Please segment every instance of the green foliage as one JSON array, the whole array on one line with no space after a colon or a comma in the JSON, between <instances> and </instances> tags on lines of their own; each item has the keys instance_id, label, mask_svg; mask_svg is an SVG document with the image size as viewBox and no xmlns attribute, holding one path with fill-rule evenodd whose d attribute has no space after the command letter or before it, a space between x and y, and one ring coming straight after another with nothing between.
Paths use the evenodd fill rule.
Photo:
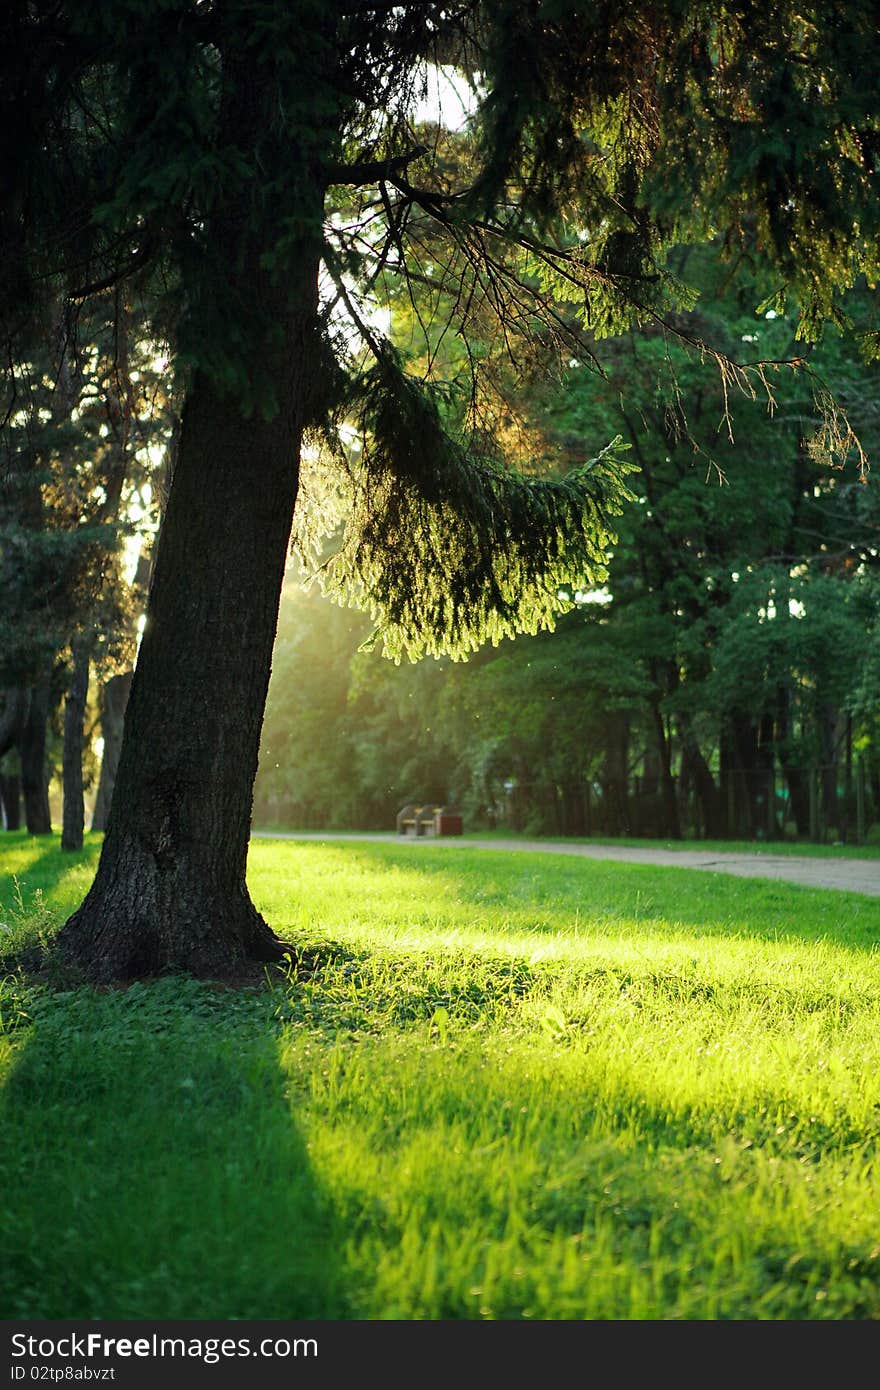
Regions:
<instances>
[{"instance_id":1,"label":"green foliage","mask_svg":"<svg viewBox=\"0 0 880 1390\"><path fill-rule=\"evenodd\" d=\"M331 430L352 409L363 432L345 544L330 572L332 586L369 609L390 655L472 651L480 642L553 626L561 585L598 581L626 491L607 433L583 442L577 470L565 479L522 478L536 460L497 429L504 395L576 351L587 361L601 336L675 327L694 307L700 285L676 250L715 236L762 268L756 300L799 306L793 337L816 340L827 322L849 329L845 292L877 271L880 210L872 173L878 149L873 9L862 0L841 15L830 3L731 6L574 4L569 0L390 7L377 27L370 7L254 0L230 5L105 0L84 8L13 7L6 21L10 116L16 116L2 248L10 273L0 309L14 356L21 326L50 301L124 283L148 288L155 323L174 338L176 367L184 377L204 373L248 415L278 416L288 381L288 340L305 305L312 323L298 347L309 360L308 423ZM416 103L431 61L442 61L471 81L475 107L464 133L416 123ZM382 335L370 327L370 305L411 300L426 342L421 385L399 367ZM767 363L749 369L698 333L690 345L720 371L725 390L766 382ZM816 436L827 454L855 443L847 416L824 394L825 422ZM330 290L320 306L299 272L322 246ZM469 404L448 406L451 366L470 374ZM867 346L877 329L870 314L857 330ZM21 52L29 52L28 78L15 70Z\"/></svg>"},{"instance_id":2,"label":"green foliage","mask_svg":"<svg viewBox=\"0 0 880 1390\"><path fill-rule=\"evenodd\" d=\"M794 681L800 682L801 714L805 728L818 729L823 706L840 707L846 700L861 667L864 633L852 585L838 577L816 575L793 582L785 572L762 567L743 576L736 585L714 644L713 666L701 693L704 700L721 713L744 708L757 715L776 698L777 689Z\"/></svg>"},{"instance_id":3,"label":"green foliage","mask_svg":"<svg viewBox=\"0 0 880 1390\"><path fill-rule=\"evenodd\" d=\"M136 619L146 597L142 586L133 582L133 562L156 527L161 497L157 476L172 433L176 404L163 380L165 360L142 311L115 299L94 302L86 308L56 303L53 321L33 324L26 355L13 366L15 400L0 428L0 689L6 693L0 716L27 702L31 689L49 686L50 719L66 688L74 644L81 643L99 680L133 665L136 651Z\"/></svg>"},{"instance_id":4,"label":"green foliage","mask_svg":"<svg viewBox=\"0 0 880 1390\"><path fill-rule=\"evenodd\" d=\"M879 484L873 472L860 476L857 459L817 462L807 442L822 418L808 377L779 369L734 401L722 376L707 374L689 343L710 339L723 353L785 363L795 321L774 309L754 315L761 283L743 267L733 279L717 244L679 249L676 264L702 292L701 307L676 318L677 331L606 338L596 349L601 373L576 356L557 380L508 380L496 434L515 437L541 470L576 468L586 440L623 435L639 471L626 477L635 498L616 519L604 595L594 583L562 586L556 631L517 636L458 665L432 659L398 671L356 655L350 638L344 734L354 799L349 825L388 827L398 807L411 799L459 800L471 825L503 812L509 824L539 832L589 833L583 821L565 811L566 797L603 796L613 779L658 757L657 717L664 719L674 773L681 771L684 743L701 753L718 787L721 743L735 722L753 732L738 757L751 768L761 756L796 767L841 759L846 712L853 714L855 746L865 754L876 739L873 581ZM436 422L463 430L466 411L454 390L436 400L432 415L410 419L375 388L368 402L380 422L364 424L367 454L352 453L348 468L362 489L361 512L381 538L389 517L442 504L441 467L431 448ZM811 370L844 404L869 453L877 449L876 369L862 362L855 341L834 332L811 355ZM416 327L423 300L417 295L392 318L392 333L413 370L425 371ZM297 740L303 760L289 759L287 775L303 808L313 785L313 740ZM452 381L461 366L458 342L431 347ZM372 439L386 436L397 461L386 476L371 456ZM299 677L317 691L322 679L317 641ZM648 819L649 793L642 789L643 833L672 833L668 821ZM856 325L870 312L870 297L861 290L847 304ZM284 722L282 689L272 685L267 718ZM353 550L366 521L356 520L341 553ZM592 831L626 830L600 818ZM771 742L756 750L759 724ZM398 439L390 421L407 419ZM438 543L429 574L443 561ZM837 726L835 746L821 730Z\"/></svg>"},{"instance_id":5,"label":"green foliage","mask_svg":"<svg viewBox=\"0 0 880 1390\"><path fill-rule=\"evenodd\" d=\"M560 479L543 480L513 473L497 458L474 456L451 440L431 399L395 363L382 362L362 381L364 448L351 469L352 500L340 549L322 572L322 583L335 596L351 599L370 611L387 654L396 659L445 652L461 659L487 639L496 644L505 636L552 627L556 612L565 606L564 587L598 583L605 577L606 548L616 539L610 526L631 498L623 480L631 468L618 457L623 442L617 437L595 457Z\"/></svg>"}]
</instances>

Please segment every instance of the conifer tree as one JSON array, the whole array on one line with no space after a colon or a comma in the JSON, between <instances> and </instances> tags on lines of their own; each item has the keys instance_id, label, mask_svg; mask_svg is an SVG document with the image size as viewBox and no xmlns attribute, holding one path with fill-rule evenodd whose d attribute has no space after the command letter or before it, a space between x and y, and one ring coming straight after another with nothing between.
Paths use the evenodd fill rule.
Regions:
<instances>
[{"instance_id":1,"label":"conifer tree","mask_svg":"<svg viewBox=\"0 0 880 1390\"><path fill-rule=\"evenodd\" d=\"M391 655L470 650L479 642L552 624L562 584L597 581L626 494L626 467L613 440L584 441L583 463L562 479L542 479L505 455L502 405L484 345L501 340L516 371L588 353L592 336L644 324L676 332L676 313L693 295L667 268L667 248L714 231L773 265L779 296L797 292L805 338L844 314L843 297L856 276L875 272L880 209L876 191L878 48L869 4L727 4L480 0L337 0L91 0L17 0L4 16L2 97L10 186L0 225L3 317L13 356L17 326L33 317L50 281L78 302L121 283L149 285L187 389L180 440L154 567L147 622L129 702L113 805L96 882L58 941L61 954L95 980L130 978L172 966L210 974L285 949L249 901L245 880L252 783L304 437L313 436L333 470L324 498L344 494L347 530L328 582L369 609ZM432 294L434 321L461 338L470 374L463 398L427 364L421 378L408 369L376 327L368 304L418 276ZM472 139L457 141L415 117L429 63L455 67L473 87ZM727 383L772 390L772 363L744 365L697 341ZM846 448L850 438L832 414L828 444ZM360 451L344 447L353 421L362 434Z\"/></svg>"}]
</instances>

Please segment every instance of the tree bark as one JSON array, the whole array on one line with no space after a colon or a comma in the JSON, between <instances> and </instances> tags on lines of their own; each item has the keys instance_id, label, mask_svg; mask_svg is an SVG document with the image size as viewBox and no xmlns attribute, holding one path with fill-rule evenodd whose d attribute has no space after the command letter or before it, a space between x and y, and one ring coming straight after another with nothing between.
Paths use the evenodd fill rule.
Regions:
<instances>
[{"instance_id":1,"label":"tree bark","mask_svg":"<svg viewBox=\"0 0 880 1390\"><path fill-rule=\"evenodd\" d=\"M48 792L48 770L46 764L46 738L50 699L50 683L47 677L38 683L32 690L26 719L21 732L19 747L22 772L22 789L24 801L26 829L30 835L49 835L52 831Z\"/></svg>"},{"instance_id":2,"label":"tree bark","mask_svg":"<svg viewBox=\"0 0 880 1390\"><path fill-rule=\"evenodd\" d=\"M12 687L5 690L0 721L0 758L15 749L19 743L29 704L29 691L23 687ZM10 831L19 830L21 823L21 779L18 773L0 774L0 798L4 828Z\"/></svg>"},{"instance_id":3,"label":"tree bark","mask_svg":"<svg viewBox=\"0 0 880 1390\"><path fill-rule=\"evenodd\" d=\"M727 753L730 760L727 765L727 775L734 777L737 790L735 799L737 824L734 834L746 838L763 838L766 833L767 821L766 802L770 772L774 764L772 719L767 715L757 719L741 711L734 711L727 716L728 734Z\"/></svg>"},{"instance_id":4,"label":"tree bark","mask_svg":"<svg viewBox=\"0 0 880 1390\"><path fill-rule=\"evenodd\" d=\"M322 245L323 188L314 146L291 149L288 123L278 115L283 93L309 108L311 79L296 82L288 58L278 63L267 39L249 48L251 18L243 6L222 11L218 40L224 69L220 145L235 148L254 173L229 182L205 231L205 259L195 267L191 296L199 334L226 322L237 354L219 373L195 368L183 410L179 443L157 546L143 634L126 711L116 784L96 878L86 899L56 938L59 957L94 982L122 981L176 969L207 977L228 975L246 959L278 959L286 950L250 901L245 879L254 779L294 505L303 427L321 367L316 337L318 269ZM275 248L285 242L283 271Z\"/></svg>"},{"instance_id":5,"label":"tree bark","mask_svg":"<svg viewBox=\"0 0 880 1390\"><path fill-rule=\"evenodd\" d=\"M61 850L76 851L83 846L84 811L82 757L83 749L83 731L88 690L90 663L90 644L88 636L82 635L72 643L73 664L70 685L65 704L64 735L62 766L63 801Z\"/></svg>"},{"instance_id":6,"label":"tree bark","mask_svg":"<svg viewBox=\"0 0 880 1390\"><path fill-rule=\"evenodd\" d=\"M58 949L95 981L132 978L174 967L205 975L226 973L247 955L269 960L284 950L251 903L245 882L252 794L279 601L296 491L303 394L301 382L292 379L283 423L244 419L239 406L201 377L195 384L185 407L181 445L160 537L146 624L128 702L112 809L96 880L83 905L62 930ZM305 322L292 349L303 371Z\"/></svg>"},{"instance_id":7,"label":"tree bark","mask_svg":"<svg viewBox=\"0 0 880 1390\"><path fill-rule=\"evenodd\" d=\"M103 740L103 749L99 779L91 826L92 831L107 831L109 811L119 763L125 712L133 673L129 671L111 677L105 682L101 692L101 732Z\"/></svg>"},{"instance_id":8,"label":"tree bark","mask_svg":"<svg viewBox=\"0 0 880 1390\"><path fill-rule=\"evenodd\" d=\"M5 690L0 721L0 758L19 743L23 727L26 720L29 706L30 693L26 686L14 686Z\"/></svg>"},{"instance_id":9,"label":"tree bark","mask_svg":"<svg viewBox=\"0 0 880 1390\"><path fill-rule=\"evenodd\" d=\"M0 801L2 809L4 828L9 831L19 830L21 825L21 777L17 774L1 774L0 779Z\"/></svg>"}]
</instances>

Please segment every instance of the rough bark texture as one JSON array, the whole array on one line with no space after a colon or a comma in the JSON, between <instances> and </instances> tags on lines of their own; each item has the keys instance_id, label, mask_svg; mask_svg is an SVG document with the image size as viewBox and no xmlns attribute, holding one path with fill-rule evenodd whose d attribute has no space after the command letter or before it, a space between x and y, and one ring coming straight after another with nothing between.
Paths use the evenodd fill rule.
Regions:
<instances>
[{"instance_id":1,"label":"rough bark texture","mask_svg":"<svg viewBox=\"0 0 880 1390\"><path fill-rule=\"evenodd\" d=\"M73 642L73 665L70 684L65 704L64 737L62 767L63 801L61 850L74 851L82 849L84 826L83 773L82 769L83 731L89 679L90 653L87 638L81 637Z\"/></svg>"},{"instance_id":2,"label":"rough bark texture","mask_svg":"<svg viewBox=\"0 0 880 1390\"><path fill-rule=\"evenodd\" d=\"M219 394L206 378L196 379L185 408L180 447L159 542L144 634L129 698L111 816L96 882L82 907L62 932L61 950L94 980L125 979L175 966L200 974L225 973L244 957L271 958L283 949L250 902L245 883L253 783L297 482L307 338L314 311L316 268L297 332L289 332L291 367L280 420L245 419L235 398ZM175 722L168 721L167 699L173 700Z\"/></svg>"},{"instance_id":3,"label":"rough bark texture","mask_svg":"<svg viewBox=\"0 0 880 1390\"><path fill-rule=\"evenodd\" d=\"M110 806L117 773L122 742L125 711L131 686L132 672L128 671L111 677L104 684L100 699L101 732L103 740L103 749L99 779L91 826L92 831L107 831Z\"/></svg>"},{"instance_id":4,"label":"rough bark texture","mask_svg":"<svg viewBox=\"0 0 880 1390\"><path fill-rule=\"evenodd\" d=\"M79 911L66 923L58 938L58 956L95 982L131 979L173 968L208 977L228 974L246 958L271 960L285 950L251 903L245 882L253 787L283 577L298 481L298 464L308 387L316 359L314 337L321 216L320 192L302 179L302 246L290 257L284 282L265 266L266 243L280 228L265 225L274 214L270 197L253 212L249 188L236 204L219 209L209 233L219 269L211 290L230 295L230 320L241 303L256 306L252 321L265 326L265 342L253 343L250 366L274 391L278 409L271 420L243 408L239 393L196 371L186 399L178 451L157 548L144 631L129 697L111 814L95 882ZM242 150L252 146L257 165L263 130L274 120L277 98L261 67L242 48L227 124ZM297 161L297 150L269 151L271 159Z\"/></svg>"},{"instance_id":5,"label":"rough bark texture","mask_svg":"<svg viewBox=\"0 0 880 1390\"><path fill-rule=\"evenodd\" d=\"M174 966L200 974L223 973L247 954L267 958L281 951L251 903L244 885L253 783L297 479L295 430L243 419L238 409L203 380L195 386L186 407L181 448L161 534L147 620L128 704L112 812L96 880L82 907L63 929L60 948L94 980L131 978ZM162 693L173 699L176 721L170 726Z\"/></svg>"}]
</instances>

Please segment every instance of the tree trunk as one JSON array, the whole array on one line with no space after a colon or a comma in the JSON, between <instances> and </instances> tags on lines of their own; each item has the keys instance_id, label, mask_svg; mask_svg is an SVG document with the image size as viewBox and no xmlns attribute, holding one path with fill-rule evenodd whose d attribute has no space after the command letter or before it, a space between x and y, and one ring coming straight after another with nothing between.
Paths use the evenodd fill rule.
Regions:
<instances>
[{"instance_id":1,"label":"tree trunk","mask_svg":"<svg viewBox=\"0 0 880 1390\"><path fill-rule=\"evenodd\" d=\"M2 757L19 743L29 707L30 691L24 686L16 686L5 689L0 722L0 757Z\"/></svg>"},{"instance_id":2,"label":"tree trunk","mask_svg":"<svg viewBox=\"0 0 880 1390\"><path fill-rule=\"evenodd\" d=\"M750 779L751 800L754 810L754 823L753 832L757 838L776 838L775 799L775 726L773 716L765 711L759 719L755 767ZM773 783L772 804L771 799L771 782Z\"/></svg>"},{"instance_id":3,"label":"tree trunk","mask_svg":"<svg viewBox=\"0 0 880 1390\"><path fill-rule=\"evenodd\" d=\"M791 709L792 705L792 693L789 684L779 684L776 699L776 725L780 764L789 792L790 815L794 818L797 836L804 837L808 836L810 821L810 800L808 778L802 765L804 755L803 746L799 747L793 736Z\"/></svg>"},{"instance_id":4,"label":"tree trunk","mask_svg":"<svg viewBox=\"0 0 880 1390\"><path fill-rule=\"evenodd\" d=\"M132 978L175 966L199 974L225 973L246 955L268 960L283 950L249 900L245 880L252 794L281 588L296 490L302 390L294 390L284 425L244 419L239 408L202 379L195 384L185 409L181 446L160 539L145 628L128 703L111 815L96 880L82 907L63 928L59 944L65 958L77 962L94 981ZM304 346L302 333L296 351L301 363Z\"/></svg>"},{"instance_id":5,"label":"tree trunk","mask_svg":"<svg viewBox=\"0 0 880 1390\"><path fill-rule=\"evenodd\" d=\"M46 738L50 698L49 678L36 684L32 691L26 719L22 729L19 747L22 772L22 789L24 801L26 828L31 835L51 834L52 829L48 793L48 770L46 764Z\"/></svg>"},{"instance_id":6,"label":"tree trunk","mask_svg":"<svg viewBox=\"0 0 880 1390\"><path fill-rule=\"evenodd\" d=\"M81 849L83 844L84 814L82 758L83 748L83 731L88 690L90 663L90 642L88 637L83 635L74 640L72 645L73 665L70 684L65 706L63 755L62 766L63 801L61 850L74 851Z\"/></svg>"},{"instance_id":7,"label":"tree trunk","mask_svg":"<svg viewBox=\"0 0 880 1390\"><path fill-rule=\"evenodd\" d=\"M660 769L660 784L663 826L660 833L666 838L681 839L681 826L674 778L672 772L672 766L670 742L658 699L651 698L651 705Z\"/></svg>"},{"instance_id":8,"label":"tree trunk","mask_svg":"<svg viewBox=\"0 0 880 1390\"><path fill-rule=\"evenodd\" d=\"M757 719L739 711L734 711L726 717L729 736L727 747L728 763L727 774L735 779L736 835L745 838L764 838L767 826L767 798L770 772L773 766L772 722L767 715Z\"/></svg>"},{"instance_id":9,"label":"tree trunk","mask_svg":"<svg viewBox=\"0 0 880 1390\"><path fill-rule=\"evenodd\" d=\"M839 711L834 705L823 703L820 713L820 731L822 804L825 827L834 827L835 835L839 835L840 827L840 814L838 790L839 768Z\"/></svg>"},{"instance_id":10,"label":"tree trunk","mask_svg":"<svg viewBox=\"0 0 880 1390\"><path fill-rule=\"evenodd\" d=\"M13 831L20 829L21 823L21 780L19 774L1 774L0 779L0 802L2 806L3 823L6 830Z\"/></svg>"},{"instance_id":11,"label":"tree trunk","mask_svg":"<svg viewBox=\"0 0 880 1390\"><path fill-rule=\"evenodd\" d=\"M125 711L131 685L132 675L130 671L113 676L105 682L101 692L101 732L103 740L103 749L99 779L91 826L92 831L107 831L109 811L118 768L122 739Z\"/></svg>"},{"instance_id":12,"label":"tree trunk","mask_svg":"<svg viewBox=\"0 0 880 1390\"><path fill-rule=\"evenodd\" d=\"M729 715L725 715L721 723L719 735L719 773L720 791L725 824L725 838L736 838L738 822L738 805L735 763Z\"/></svg>"},{"instance_id":13,"label":"tree trunk","mask_svg":"<svg viewBox=\"0 0 880 1390\"><path fill-rule=\"evenodd\" d=\"M83 904L58 934L58 955L95 982L146 977L171 968L209 977L231 974L244 959L278 959L286 949L252 905L245 882L254 779L294 505L304 421L321 368L316 336L318 268L322 244L323 189L316 168L317 147L291 148L288 119L279 116L281 101L314 105L313 78L292 73L287 53L279 64L268 38L253 45L252 19L246 6L220 10L218 35L223 77L220 147L234 147L252 173L226 181L204 236L204 260L194 262L191 296L198 340L209 362L215 352L236 351L216 375L194 368L182 416L179 444L157 546L143 635L126 711L116 784L96 879ZM218 323L229 325L230 344L208 340ZM303 41L303 64L311 64L314 46Z\"/></svg>"},{"instance_id":14,"label":"tree trunk","mask_svg":"<svg viewBox=\"0 0 880 1390\"><path fill-rule=\"evenodd\" d=\"M689 719L685 716L679 716L679 729L682 742L682 776L687 775L693 785L701 811L703 837L711 839L724 838L725 825L720 793L708 763L700 748Z\"/></svg>"},{"instance_id":15,"label":"tree trunk","mask_svg":"<svg viewBox=\"0 0 880 1390\"><path fill-rule=\"evenodd\" d=\"M855 811L855 798L853 772L853 719L851 711L844 715L844 761L843 774L844 778L843 797L840 804L839 821L839 838L847 843L851 836L852 822Z\"/></svg>"},{"instance_id":16,"label":"tree trunk","mask_svg":"<svg viewBox=\"0 0 880 1390\"><path fill-rule=\"evenodd\" d=\"M0 758L15 749L20 742L23 727L29 704L29 691L23 687L11 687L5 691L0 718ZM0 801L4 826L8 831L19 830L21 823L21 782L20 773L0 773Z\"/></svg>"},{"instance_id":17,"label":"tree trunk","mask_svg":"<svg viewBox=\"0 0 880 1390\"><path fill-rule=\"evenodd\" d=\"M603 832L613 836L631 834L629 795L629 721L625 713L615 712L607 720L606 746L602 771L600 775L603 795Z\"/></svg>"}]
</instances>

